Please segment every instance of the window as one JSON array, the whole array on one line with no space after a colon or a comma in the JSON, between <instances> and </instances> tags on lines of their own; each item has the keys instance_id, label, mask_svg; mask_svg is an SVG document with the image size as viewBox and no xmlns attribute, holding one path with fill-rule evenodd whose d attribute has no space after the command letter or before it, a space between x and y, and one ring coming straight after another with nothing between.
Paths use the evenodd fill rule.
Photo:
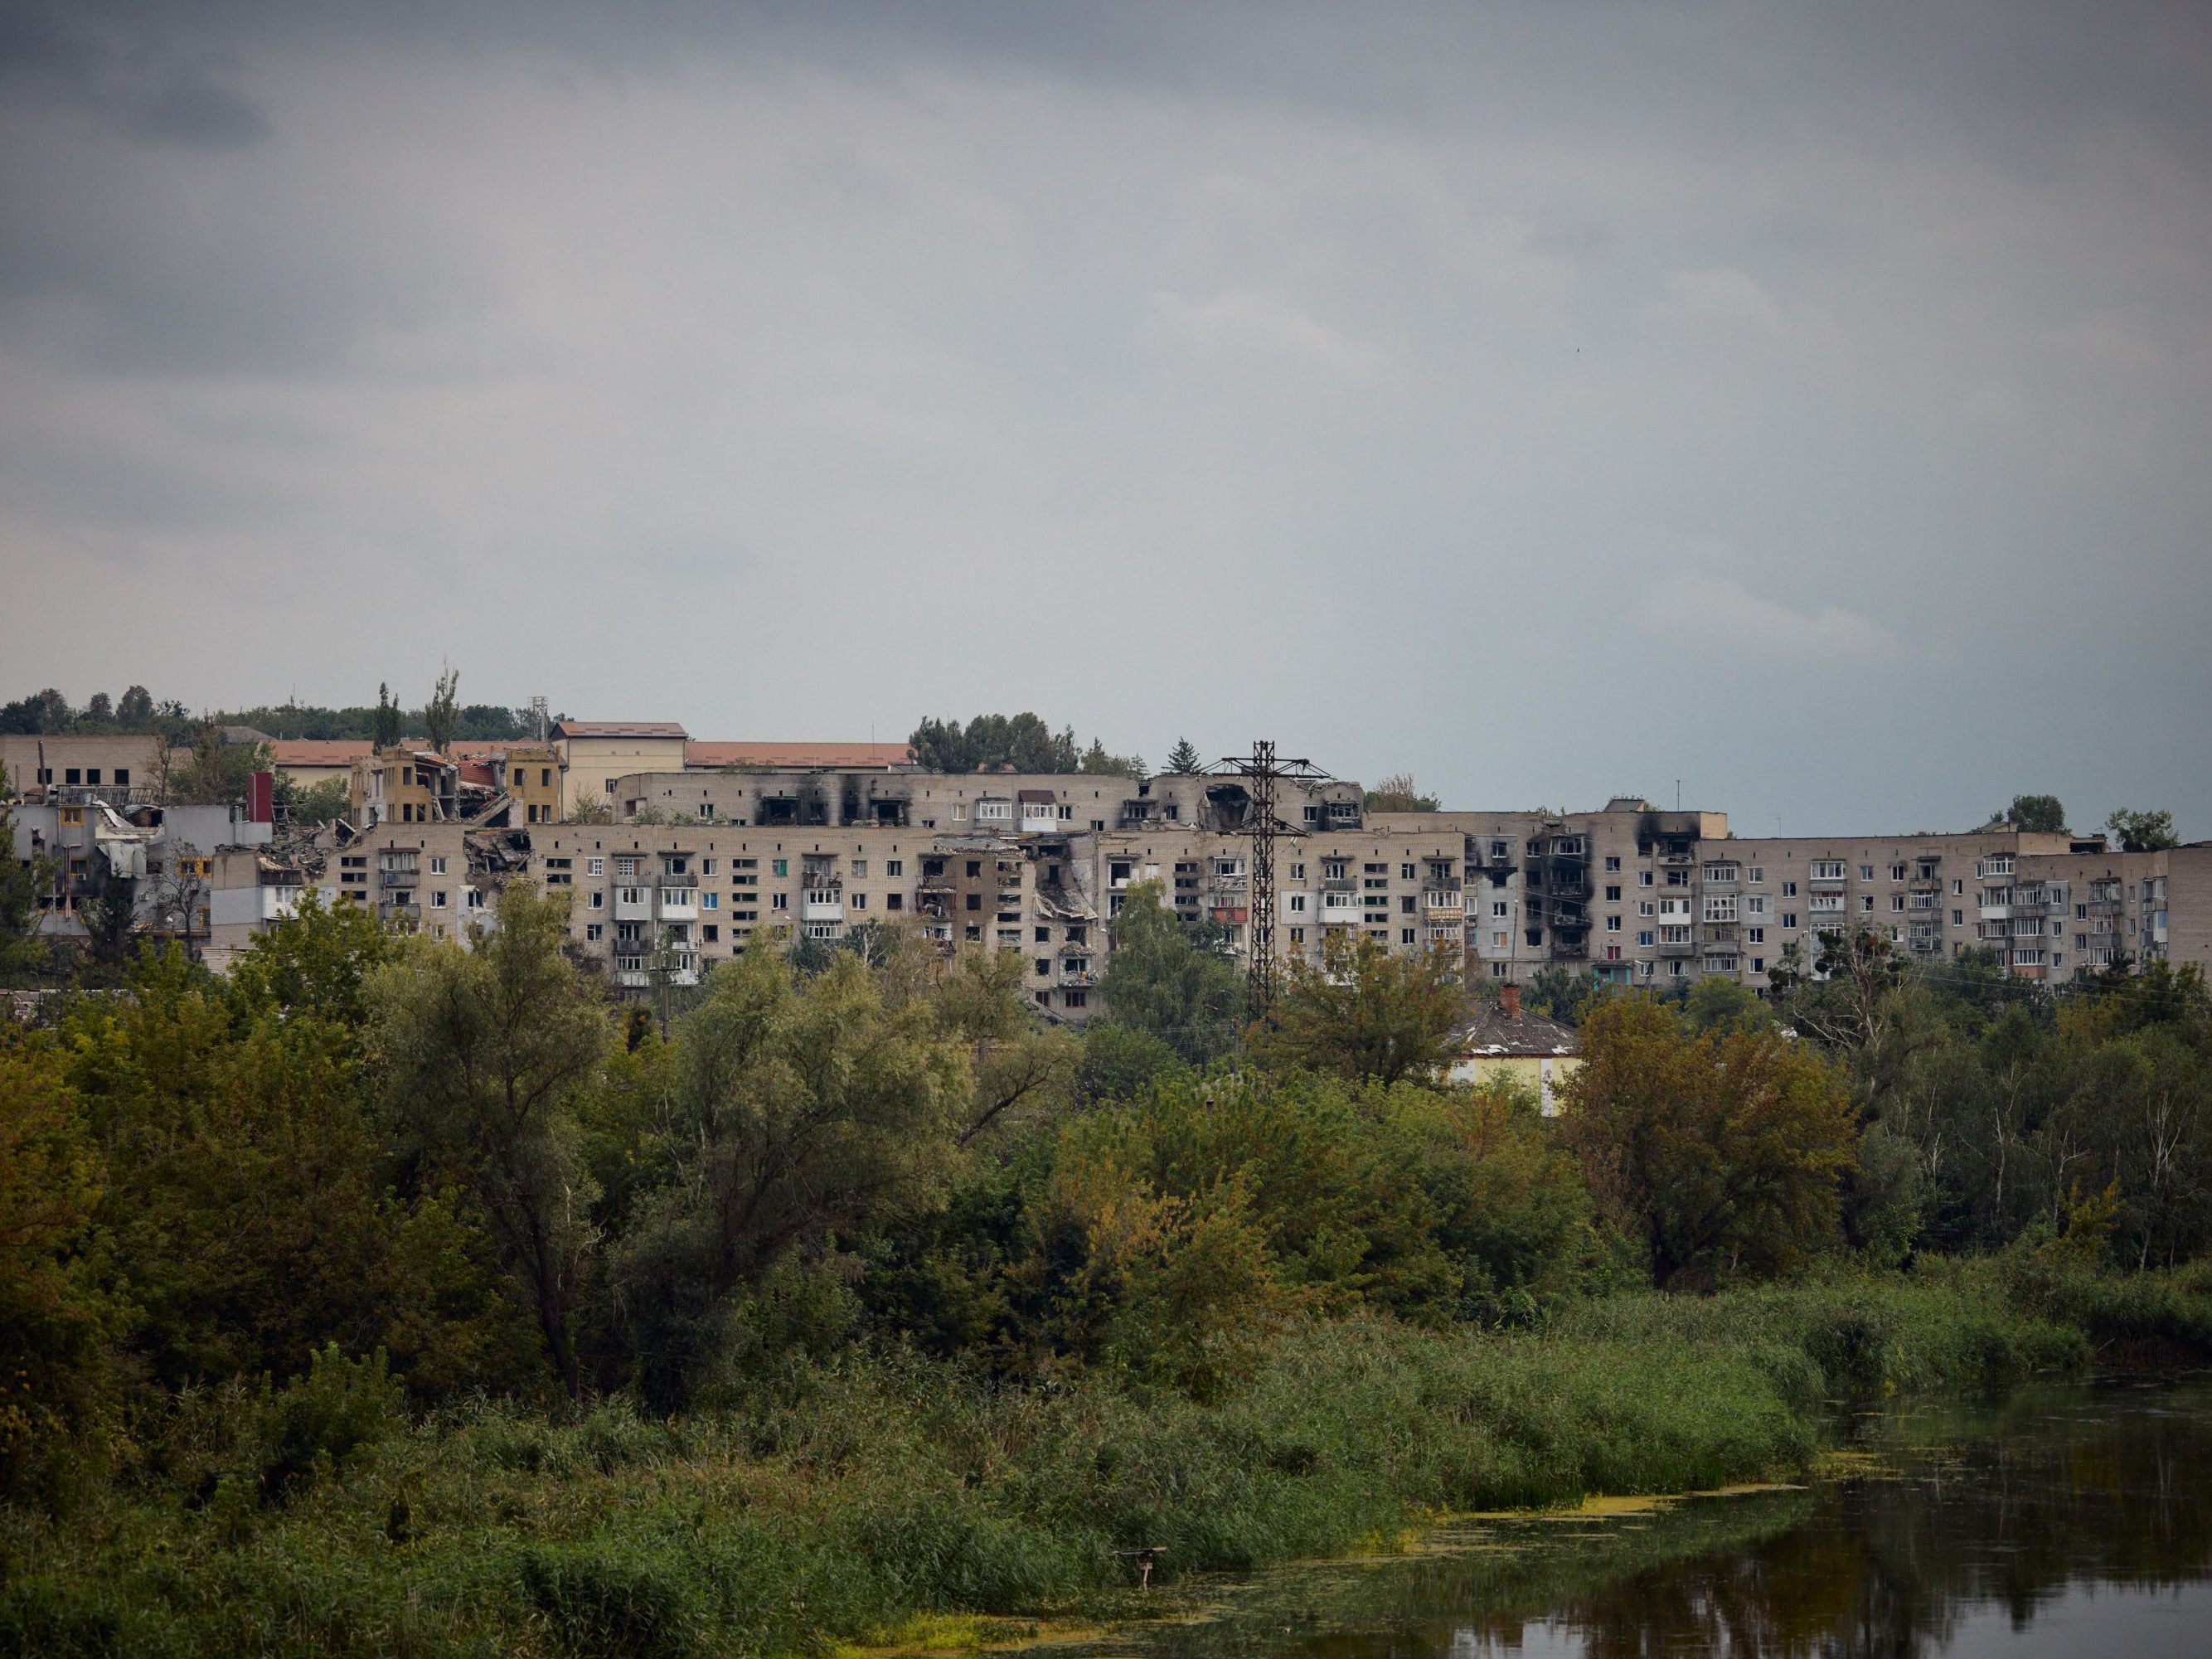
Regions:
<instances>
[{"instance_id":1,"label":"window","mask_svg":"<svg viewBox=\"0 0 2212 1659\"><path fill-rule=\"evenodd\" d=\"M785 892L777 892L771 896L771 909L775 911L787 911L789 908L789 895Z\"/></svg>"},{"instance_id":2,"label":"window","mask_svg":"<svg viewBox=\"0 0 2212 1659\"><path fill-rule=\"evenodd\" d=\"M1064 1006L1069 1008L1082 1008L1087 1006L1087 990L1077 988L1068 988L1062 990Z\"/></svg>"},{"instance_id":3,"label":"window","mask_svg":"<svg viewBox=\"0 0 2212 1659\"><path fill-rule=\"evenodd\" d=\"M116 787L119 788L130 787L131 773L128 768L116 768L114 774L113 781Z\"/></svg>"},{"instance_id":4,"label":"window","mask_svg":"<svg viewBox=\"0 0 2212 1659\"><path fill-rule=\"evenodd\" d=\"M1764 866L1753 865L1747 867L1746 874L1747 882L1750 884L1762 884L1765 880Z\"/></svg>"},{"instance_id":5,"label":"window","mask_svg":"<svg viewBox=\"0 0 2212 1659\"><path fill-rule=\"evenodd\" d=\"M1493 918L1504 918L1509 914L1509 907L1507 902L1493 901L1491 908L1491 913Z\"/></svg>"},{"instance_id":6,"label":"window","mask_svg":"<svg viewBox=\"0 0 2212 1659\"><path fill-rule=\"evenodd\" d=\"M1861 896L1862 912L1872 912L1875 908L1875 897L1871 895Z\"/></svg>"},{"instance_id":7,"label":"window","mask_svg":"<svg viewBox=\"0 0 2212 1659\"><path fill-rule=\"evenodd\" d=\"M1638 915L1642 917L1650 917L1656 914L1656 905L1653 900L1642 900L1638 902Z\"/></svg>"},{"instance_id":8,"label":"window","mask_svg":"<svg viewBox=\"0 0 2212 1659\"><path fill-rule=\"evenodd\" d=\"M1964 925L1964 919L1963 909L1954 908L1951 912L1951 921L1953 926L1960 927Z\"/></svg>"},{"instance_id":9,"label":"window","mask_svg":"<svg viewBox=\"0 0 2212 1659\"><path fill-rule=\"evenodd\" d=\"M1793 881L1785 881L1781 885L1781 896L1794 897L1797 896L1797 884Z\"/></svg>"},{"instance_id":10,"label":"window","mask_svg":"<svg viewBox=\"0 0 2212 1659\"><path fill-rule=\"evenodd\" d=\"M1416 913L1416 900L1413 896L1403 896L1401 899L1401 914L1410 915Z\"/></svg>"},{"instance_id":11,"label":"window","mask_svg":"<svg viewBox=\"0 0 2212 1659\"><path fill-rule=\"evenodd\" d=\"M1606 917L1606 932L1610 933L1618 933L1622 931L1622 918L1617 914Z\"/></svg>"},{"instance_id":12,"label":"window","mask_svg":"<svg viewBox=\"0 0 2212 1659\"><path fill-rule=\"evenodd\" d=\"M1893 864L1889 866L1889 879L1893 882L1903 882L1906 878L1906 866L1903 864Z\"/></svg>"},{"instance_id":13,"label":"window","mask_svg":"<svg viewBox=\"0 0 2212 1659\"><path fill-rule=\"evenodd\" d=\"M1747 929L1747 942L1753 944L1763 944L1765 937L1765 928L1754 927Z\"/></svg>"},{"instance_id":14,"label":"window","mask_svg":"<svg viewBox=\"0 0 2212 1659\"><path fill-rule=\"evenodd\" d=\"M601 909L605 908L605 894L603 890L594 890L588 894L587 908L592 909Z\"/></svg>"},{"instance_id":15,"label":"window","mask_svg":"<svg viewBox=\"0 0 2212 1659\"><path fill-rule=\"evenodd\" d=\"M1765 973L1764 963L1764 958L1760 957L1753 957L1751 960L1751 971L1755 974L1761 974Z\"/></svg>"},{"instance_id":16,"label":"window","mask_svg":"<svg viewBox=\"0 0 2212 1659\"><path fill-rule=\"evenodd\" d=\"M471 909L481 909L484 908L485 895L482 890L469 888L465 890L466 908Z\"/></svg>"},{"instance_id":17,"label":"window","mask_svg":"<svg viewBox=\"0 0 2212 1659\"><path fill-rule=\"evenodd\" d=\"M1306 866L1302 861L1290 865L1290 878L1294 880L1304 880L1306 876Z\"/></svg>"},{"instance_id":18,"label":"window","mask_svg":"<svg viewBox=\"0 0 2212 1659\"><path fill-rule=\"evenodd\" d=\"M705 924L702 929L702 936L704 942L714 943L719 941L719 927L717 924Z\"/></svg>"},{"instance_id":19,"label":"window","mask_svg":"<svg viewBox=\"0 0 2212 1659\"><path fill-rule=\"evenodd\" d=\"M706 910L719 910L719 902L720 896L718 892L708 890L702 893L700 902L702 908Z\"/></svg>"},{"instance_id":20,"label":"window","mask_svg":"<svg viewBox=\"0 0 2212 1659\"><path fill-rule=\"evenodd\" d=\"M867 878L868 873L868 860L864 858L855 857L851 861L851 875L856 879Z\"/></svg>"},{"instance_id":21,"label":"window","mask_svg":"<svg viewBox=\"0 0 2212 1659\"><path fill-rule=\"evenodd\" d=\"M1327 860L1322 862L1323 879L1342 879L1347 876L1347 862L1339 860Z\"/></svg>"},{"instance_id":22,"label":"window","mask_svg":"<svg viewBox=\"0 0 2212 1659\"><path fill-rule=\"evenodd\" d=\"M1905 896L1902 894L1892 895L1890 908L1893 911L1900 912L1905 909Z\"/></svg>"},{"instance_id":23,"label":"window","mask_svg":"<svg viewBox=\"0 0 2212 1659\"><path fill-rule=\"evenodd\" d=\"M1416 943L1416 930L1412 928L1401 929L1401 945L1410 945Z\"/></svg>"},{"instance_id":24,"label":"window","mask_svg":"<svg viewBox=\"0 0 2212 1659\"><path fill-rule=\"evenodd\" d=\"M447 891L441 890L433 890L430 897L430 907L437 908L447 908L448 898Z\"/></svg>"},{"instance_id":25,"label":"window","mask_svg":"<svg viewBox=\"0 0 2212 1659\"><path fill-rule=\"evenodd\" d=\"M1605 886L1605 897L1607 902L1618 902L1621 901L1622 890L1620 884L1610 884Z\"/></svg>"},{"instance_id":26,"label":"window","mask_svg":"<svg viewBox=\"0 0 2212 1659\"><path fill-rule=\"evenodd\" d=\"M718 866L718 860L711 857L702 857L700 862L700 873L703 876L711 876L717 873Z\"/></svg>"},{"instance_id":27,"label":"window","mask_svg":"<svg viewBox=\"0 0 2212 1659\"><path fill-rule=\"evenodd\" d=\"M1306 929L1302 927L1292 927L1289 931L1291 942L1295 945L1302 945L1305 943Z\"/></svg>"},{"instance_id":28,"label":"window","mask_svg":"<svg viewBox=\"0 0 2212 1659\"><path fill-rule=\"evenodd\" d=\"M604 924L597 923L586 924L586 933L587 942L600 942L604 937Z\"/></svg>"},{"instance_id":29,"label":"window","mask_svg":"<svg viewBox=\"0 0 2212 1659\"><path fill-rule=\"evenodd\" d=\"M1046 958L1036 958L1034 962L1034 971L1037 976L1048 976L1050 972L1050 961Z\"/></svg>"},{"instance_id":30,"label":"window","mask_svg":"<svg viewBox=\"0 0 2212 1659\"><path fill-rule=\"evenodd\" d=\"M1401 880L1411 881L1416 878L1417 872L1416 866L1410 863L1401 863L1400 869Z\"/></svg>"},{"instance_id":31,"label":"window","mask_svg":"<svg viewBox=\"0 0 2212 1659\"><path fill-rule=\"evenodd\" d=\"M779 858L772 860L771 873L776 877L788 877L788 862L787 859Z\"/></svg>"},{"instance_id":32,"label":"window","mask_svg":"<svg viewBox=\"0 0 2212 1659\"><path fill-rule=\"evenodd\" d=\"M66 768L64 782L68 785L80 785L82 781L82 769L77 768Z\"/></svg>"},{"instance_id":33,"label":"window","mask_svg":"<svg viewBox=\"0 0 2212 1659\"><path fill-rule=\"evenodd\" d=\"M1779 915L1780 927L1785 930L1795 930L1798 926L1796 914L1785 912Z\"/></svg>"},{"instance_id":34,"label":"window","mask_svg":"<svg viewBox=\"0 0 2212 1659\"><path fill-rule=\"evenodd\" d=\"M1607 872L1616 872L1621 870L1621 859L1615 854L1605 857L1603 867Z\"/></svg>"},{"instance_id":35,"label":"window","mask_svg":"<svg viewBox=\"0 0 2212 1659\"><path fill-rule=\"evenodd\" d=\"M1874 879L1875 867L1870 864L1861 864L1858 867L1859 880L1870 881Z\"/></svg>"},{"instance_id":36,"label":"window","mask_svg":"<svg viewBox=\"0 0 2212 1659\"><path fill-rule=\"evenodd\" d=\"M1647 871L1638 871L1638 885L1648 888L1654 885L1653 872Z\"/></svg>"},{"instance_id":37,"label":"window","mask_svg":"<svg viewBox=\"0 0 2212 1659\"><path fill-rule=\"evenodd\" d=\"M973 892L964 895L964 908L971 911L981 910L981 895Z\"/></svg>"}]
</instances>

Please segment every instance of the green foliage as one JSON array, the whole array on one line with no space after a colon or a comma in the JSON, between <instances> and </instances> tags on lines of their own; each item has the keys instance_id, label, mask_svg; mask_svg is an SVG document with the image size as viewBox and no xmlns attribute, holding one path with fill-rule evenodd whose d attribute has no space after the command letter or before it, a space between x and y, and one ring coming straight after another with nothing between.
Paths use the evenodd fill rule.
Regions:
<instances>
[{"instance_id":1,"label":"green foliage","mask_svg":"<svg viewBox=\"0 0 2212 1659\"><path fill-rule=\"evenodd\" d=\"M1078 1086L1084 1098L1092 1102L1115 1102L1132 1100L1158 1082L1171 1077L1184 1068L1184 1061L1174 1047L1160 1036L1122 1024L1110 1018L1094 1021L1083 1030Z\"/></svg>"},{"instance_id":2,"label":"green foliage","mask_svg":"<svg viewBox=\"0 0 2212 1659\"><path fill-rule=\"evenodd\" d=\"M1164 903L1158 883L1137 883L1125 892L1121 910L1112 923L1115 943L1102 981L1102 994L1113 1019L1127 1029L1158 1038L1188 1062L1202 1065L1227 1052L1236 1041L1243 1011L1243 981L1227 957L1199 945Z\"/></svg>"},{"instance_id":3,"label":"green foliage","mask_svg":"<svg viewBox=\"0 0 2212 1659\"><path fill-rule=\"evenodd\" d=\"M266 744L228 743L222 721L207 718L191 727L184 757L170 766L164 794L167 802L180 805L222 805L243 803L247 796L252 773L270 768L270 753Z\"/></svg>"},{"instance_id":4,"label":"green foliage","mask_svg":"<svg viewBox=\"0 0 2212 1659\"><path fill-rule=\"evenodd\" d=\"M829 1249L835 1238L913 1204L945 1173L961 1128L967 1068L961 1050L941 1035L927 1005L886 1007L880 983L849 953L804 981L773 951L754 950L713 975L706 1000L676 1030L665 1149L674 1177L643 1205L615 1264L641 1389L655 1403L680 1401L690 1379L720 1356L736 1298L793 1253Z\"/></svg>"},{"instance_id":5,"label":"green foliage","mask_svg":"<svg viewBox=\"0 0 2212 1659\"><path fill-rule=\"evenodd\" d=\"M1141 778L1146 775L1142 757L1111 755L1097 738L1086 749L1079 744L1071 726L1056 733L1034 712L1012 715L981 714L967 723L925 717L908 739L917 763L927 771L945 773L1006 770L1024 774L1085 774Z\"/></svg>"},{"instance_id":6,"label":"green foliage","mask_svg":"<svg viewBox=\"0 0 2212 1659\"><path fill-rule=\"evenodd\" d=\"M1384 775L1375 788L1364 792L1364 808L1370 812L1435 812L1440 810L1440 802L1437 797L1419 792L1411 774Z\"/></svg>"},{"instance_id":7,"label":"green foliage","mask_svg":"<svg viewBox=\"0 0 2212 1659\"><path fill-rule=\"evenodd\" d=\"M1372 1079L1386 1085L1438 1076L1454 1057L1449 1037L1464 1013L1467 999L1458 982L1458 960L1442 946L1419 956L1396 955L1364 933L1327 930L1320 963L1294 958L1278 1001L1273 1025L1254 1034L1252 1053L1263 1063L1336 1072L1352 1079Z\"/></svg>"},{"instance_id":8,"label":"green foliage","mask_svg":"<svg viewBox=\"0 0 2212 1659\"><path fill-rule=\"evenodd\" d=\"M1684 1273L1705 1283L1789 1272L1836 1241L1841 1184L1852 1166L1858 1135L1841 1074L1821 1057L1770 1030L1729 1030L1701 1037L1649 998L1617 998L1599 1006L1581 1030L1582 1064L1566 1083L1564 1121L1606 1219L1640 1245L1662 1285Z\"/></svg>"},{"instance_id":9,"label":"green foliage","mask_svg":"<svg viewBox=\"0 0 2212 1659\"><path fill-rule=\"evenodd\" d=\"M2144 852L2171 848L2179 845L2172 812L2166 811L2118 808L2109 816L2106 826L2124 852Z\"/></svg>"},{"instance_id":10,"label":"green foliage","mask_svg":"<svg viewBox=\"0 0 2212 1659\"><path fill-rule=\"evenodd\" d=\"M303 787L288 775L279 775L276 786L276 802L288 821L295 825L325 825L345 816L350 806L350 791L345 780L334 778Z\"/></svg>"},{"instance_id":11,"label":"green foliage","mask_svg":"<svg viewBox=\"0 0 2212 1659\"><path fill-rule=\"evenodd\" d=\"M1188 738L1178 738L1169 755L1166 769L1169 774L1178 775L1194 775L1203 770L1203 763L1198 751Z\"/></svg>"},{"instance_id":12,"label":"green foliage","mask_svg":"<svg viewBox=\"0 0 2212 1659\"><path fill-rule=\"evenodd\" d=\"M571 1395L581 1395L586 1382L574 1348L573 1324L581 1273L599 1240L589 1211L594 1194L579 1161L580 1117L601 1075L612 1036L609 1018L566 957L566 902L516 884L503 891L495 926L469 942L414 940L405 956L371 976L374 1036L392 1115L412 1133L427 1168L472 1193L490 1223L505 1261L535 1316L546 1358Z\"/></svg>"},{"instance_id":13,"label":"green foliage","mask_svg":"<svg viewBox=\"0 0 2212 1659\"><path fill-rule=\"evenodd\" d=\"M378 750L391 748L399 743L402 734L402 713L384 683L379 683L377 701L373 714L369 737Z\"/></svg>"},{"instance_id":14,"label":"green foliage","mask_svg":"<svg viewBox=\"0 0 2212 1659\"><path fill-rule=\"evenodd\" d=\"M1578 970L1559 964L1550 964L1540 969L1529 981L1522 991L1522 1002L1529 1010L1572 1026L1579 1026L1593 1005L1610 993L1608 988L1588 970Z\"/></svg>"},{"instance_id":15,"label":"green foliage","mask_svg":"<svg viewBox=\"0 0 2212 1659\"><path fill-rule=\"evenodd\" d=\"M459 709L457 690L458 672L447 665L440 675L432 695L422 711L423 728L431 747L442 754L451 746L458 723Z\"/></svg>"},{"instance_id":16,"label":"green foliage","mask_svg":"<svg viewBox=\"0 0 2212 1659\"><path fill-rule=\"evenodd\" d=\"M2065 834L2067 828L2065 810L2058 798L2051 794L2015 795L2008 809L1997 816L2013 823L2015 828L2022 831Z\"/></svg>"}]
</instances>

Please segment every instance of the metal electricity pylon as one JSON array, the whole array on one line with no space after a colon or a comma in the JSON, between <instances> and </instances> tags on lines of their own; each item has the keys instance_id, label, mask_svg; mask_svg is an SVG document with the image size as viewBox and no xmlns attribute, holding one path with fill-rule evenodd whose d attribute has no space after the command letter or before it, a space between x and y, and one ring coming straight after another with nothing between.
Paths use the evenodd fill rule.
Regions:
<instances>
[{"instance_id":1,"label":"metal electricity pylon","mask_svg":"<svg viewBox=\"0 0 2212 1659\"><path fill-rule=\"evenodd\" d=\"M1252 1017L1263 1020L1272 1018L1275 989L1275 902L1274 847L1277 837L1301 838L1306 831L1277 817L1278 785L1284 781L1322 781L1329 776L1307 759L1279 757L1273 741L1255 739L1249 755L1224 757L1208 770L1211 775L1241 778L1246 786L1249 804L1243 824L1226 830L1249 841L1249 903L1247 909L1248 1000Z\"/></svg>"}]
</instances>

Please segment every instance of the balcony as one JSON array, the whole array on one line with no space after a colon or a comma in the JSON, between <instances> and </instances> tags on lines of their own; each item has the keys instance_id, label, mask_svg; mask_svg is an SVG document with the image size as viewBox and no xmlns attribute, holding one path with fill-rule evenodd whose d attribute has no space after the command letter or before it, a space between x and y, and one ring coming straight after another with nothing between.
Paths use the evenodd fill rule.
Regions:
<instances>
[{"instance_id":1,"label":"balcony","mask_svg":"<svg viewBox=\"0 0 2212 1659\"><path fill-rule=\"evenodd\" d=\"M379 870L379 884L384 886L418 886L420 880L420 870L415 866L386 866Z\"/></svg>"},{"instance_id":2,"label":"balcony","mask_svg":"<svg viewBox=\"0 0 2212 1659\"><path fill-rule=\"evenodd\" d=\"M699 914L696 887L678 889L664 888L660 890L659 912L659 919L686 921L696 919Z\"/></svg>"},{"instance_id":3,"label":"balcony","mask_svg":"<svg viewBox=\"0 0 2212 1659\"><path fill-rule=\"evenodd\" d=\"M804 895L801 908L801 919L807 922L841 922L845 919L841 891L816 890Z\"/></svg>"},{"instance_id":4,"label":"balcony","mask_svg":"<svg viewBox=\"0 0 2212 1659\"><path fill-rule=\"evenodd\" d=\"M1210 907L1209 915L1214 922L1225 925L1242 925L1249 921L1249 908L1242 905L1217 905Z\"/></svg>"},{"instance_id":5,"label":"balcony","mask_svg":"<svg viewBox=\"0 0 2212 1659\"><path fill-rule=\"evenodd\" d=\"M1835 875L1808 875L1805 879L1809 889L1838 890L1846 886L1848 876L1838 874Z\"/></svg>"},{"instance_id":6,"label":"balcony","mask_svg":"<svg viewBox=\"0 0 2212 1659\"><path fill-rule=\"evenodd\" d=\"M613 902L613 915L617 921L644 921L653 919L653 889L639 887L617 888Z\"/></svg>"},{"instance_id":7,"label":"balcony","mask_svg":"<svg viewBox=\"0 0 2212 1659\"><path fill-rule=\"evenodd\" d=\"M1661 957L1687 957L1695 955L1698 947L1694 940L1661 940L1655 948Z\"/></svg>"},{"instance_id":8,"label":"balcony","mask_svg":"<svg viewBox=\"0 0 2212 1659\"><path fill-rule=\"evenodd\" d=\"M1431 887L1425 890L1425 908L1431 911L1460 912L1463 908L1463 894L1455 888L1447 890Z\"/></svg>"}]
</instances>

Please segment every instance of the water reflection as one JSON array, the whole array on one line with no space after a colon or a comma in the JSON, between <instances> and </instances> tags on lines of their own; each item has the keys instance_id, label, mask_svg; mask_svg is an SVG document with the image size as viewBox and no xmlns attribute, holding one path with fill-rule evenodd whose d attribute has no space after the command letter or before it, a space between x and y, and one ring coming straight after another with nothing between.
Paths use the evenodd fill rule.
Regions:
<instances>
[{"instance_id":1,"label":"water reflection","mask_svg":"<svg viewBox=\"0 0 2212 1659\"><path fill-rule=\"evenodd\" d=\"M1924 1655L2212 1656L2212 1383L2201 1381L2027 1391L2003 1407L1863 1420L1864 1468L1802 1492L1692 1500L1658 1514L1595 1522L1525 1521L1467 1528L1439 1538L1436 1553L1389 1565L1292 1570L1254 1581L1213 1621L1155 1632L1140 1644L1162 1654L1304 1654L1315 1659L1468 1659L1504 1654L1626 1659L1687 1654L1905 1659Z\"/></svg>"}]
</instances>

